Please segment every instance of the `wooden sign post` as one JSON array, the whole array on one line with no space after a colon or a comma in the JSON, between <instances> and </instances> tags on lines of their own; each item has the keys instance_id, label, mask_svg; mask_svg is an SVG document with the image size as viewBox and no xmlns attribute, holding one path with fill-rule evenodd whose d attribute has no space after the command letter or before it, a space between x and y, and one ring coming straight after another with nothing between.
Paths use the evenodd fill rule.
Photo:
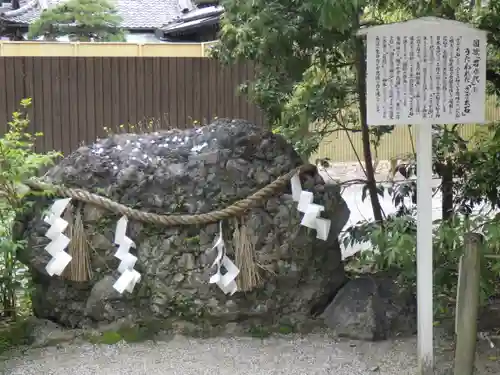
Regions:
<instances>
[{"instance_id":1,"label":"wooden sign post","mask_svg":"<svg viewBox=\"0 0 500 375\"><path fill-rule=\"evenodd\" d=\"M485 123L486 32L474 28L467 24L433 17L425 17L405 22L371 27L360 30L358 34L367 36L367 117L369 125L416 125L417 141L417 279L419 375L430 375L434 372L433 345L433 260L432 237L433 232L432 207L432 124Z\"/></svg>"}]
</instances>

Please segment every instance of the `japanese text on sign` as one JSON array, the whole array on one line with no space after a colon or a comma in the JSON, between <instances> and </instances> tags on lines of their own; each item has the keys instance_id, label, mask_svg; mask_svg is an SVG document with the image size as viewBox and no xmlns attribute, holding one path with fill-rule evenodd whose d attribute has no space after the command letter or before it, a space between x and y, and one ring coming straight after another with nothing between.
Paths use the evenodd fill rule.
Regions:
<instances>
[{"instance_id":1,"label":"japanese text on sign","mask_svg":"<svg viewBox=\"0 0 500 375\"><path fill-rule=\"evenodd\" d=\"M442 124L483 122L484 118L486 50L484 41L476 35L393 35L369 34L367 41L367 91L368 121L370 125L414 124L427 123Z\"/></svg>"}]
</instances>

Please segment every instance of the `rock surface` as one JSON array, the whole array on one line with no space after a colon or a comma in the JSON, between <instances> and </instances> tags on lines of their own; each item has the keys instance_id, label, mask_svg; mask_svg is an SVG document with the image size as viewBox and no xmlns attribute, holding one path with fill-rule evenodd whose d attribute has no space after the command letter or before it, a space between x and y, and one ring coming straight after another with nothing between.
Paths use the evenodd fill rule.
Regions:
<instances>
[{"instance_id":1,"label":"rock surface","mask_svg":"<svg viewBox=\"0 0 500 375\"><path fill-rule=\"evenodd\" d=\"M42 221L42 213L52 201L38 197L31 212L17 222L16 233L28 240L28 247L18 254L20 260L30 268L34 280L33 307L36 315L72 327L84 327L97 323L108 323L123 319L133 320L178 318L213 323L250 319L304 319L317 302L339 289L345 278L337 236L349 217L349 211L336 185L326 185L316 172L301 175L303 188L314 192L315 202L326 206L322 217L332 219L332 227L327 241L318 240L314 231L299 225L301 216L288 188L250 211L242 220L252 235L255 246L255 258L263 283L252 291L225 296L217 286L206 283L212 259L205 251L211 247L218 230L218 224L175 227L162 227L130 221L127 235L138 245L131 252L139 258L135 267L142 275L142 279L132 293L118 294L112 287L118 275L113 238L118 216L88 204L77 203L73 209L81 211L89 244L87 251L92 271L91 280L82 282L71 281L66 277L49 277L44 269L51 256L42 248L49 242L44 236L48 226ZM186 130L174 130L148 134L118 134L81 148L65 158L47 173L46 178L53 183L85 189L137 209L162 214L197 214L224 208L236 201L245 198L303 162L284 139L242 120L218 120L206 127ZM231 240L236 220L227 220L224 224L224 234L228 247L228 256L234 260L234 249Z\"/></svg>"},{"instance_id":2,"label":"rock surface","mask_svg":"<svg viewBox=\"0 0 500 375\"><path fill-rule=\"evenodd\" d=\"M325 322L337 335L353 339L373 341L383 340L394 337L416 333L416 305L414 296L401 290L391 278L378 275L366 275L349 281L341 288L323 314Z\"/></svg>"}]
</instances>

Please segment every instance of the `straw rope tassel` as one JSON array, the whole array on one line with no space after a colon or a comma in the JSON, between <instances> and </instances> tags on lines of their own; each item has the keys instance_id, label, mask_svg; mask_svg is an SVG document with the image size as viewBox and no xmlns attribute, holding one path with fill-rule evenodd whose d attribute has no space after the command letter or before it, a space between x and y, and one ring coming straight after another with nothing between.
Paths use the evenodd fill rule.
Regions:
<instances>
[{"instance_id":1,"label":"straw rope tassel","mask_svg":"<svg viewBox=\"0 0 500 375\"><path fill-rule=\"evenodd\" d=\"M65 218L68 222L68 236L71 240L68 246L68 253L73 257L69 265L69 266L63 274L66 279L77 282L82 282L89 281L92 277L92 271L90 265L89 246L81 211L82 207L82 203L78 203L76 207L70 205L66 211Z\"/></svg>"},{"instance_id":2,"label":"straw rope tassel","mask_svg":"<svg viewBox=\"0 0 500 375\"><path fill-rule=\"evenodd\" d=\"M254 257L255 255L254 243L250 231L243 218L239 220L235 218L234 223L235 229L233 235L233 246L235 254L235 264L240 270L240 272L237 279L238 289L242 291L249 291L259 286L262 280Z\"/></svg>"}]
</instances>

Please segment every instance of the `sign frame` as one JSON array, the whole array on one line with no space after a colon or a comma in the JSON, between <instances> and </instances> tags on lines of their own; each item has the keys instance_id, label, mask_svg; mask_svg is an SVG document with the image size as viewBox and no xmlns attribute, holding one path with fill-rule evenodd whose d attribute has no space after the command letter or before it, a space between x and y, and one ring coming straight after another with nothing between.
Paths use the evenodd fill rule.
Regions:
<instances>
[{"instance_id":1,"label":"sign frame","mask_svg":"<svg viewBox=\"0 0 500 375\"><path fill-rule=\"evenodd\" d=\"M434 373L433 326L433 258L432 181L433 175L432 124L465 123L485 123L486 49L487 32L461 22L433 17L424 17L408 21L364 28L358 31L358 36L367 36L367 83L366 87L367 107L367 125L416 125L417 141L417 275L418 333L418 353L419 375L430 375ZM409 110L398 116L380 116L380 109L376 112L377 99L380 107L377 90L373 83L377 64L374 46L378 38L410 36L423 38L435 35L446 35L464 39L469 45L471 40L479 40L479 52L480 60L478 69L479 81L475 88L476 99L469 111L463 111L464 117L458 109L452 122L450 116L441 117L424 115L416 116L408 116ZM389 49L389 58L385 57L384 64L389 64L389 74L384 82L386 90L389 79L389 90L395 91L394 64L395 54L394 49ZM458 97L453 104L460 103L455 107L462 108L461 104L465 102L460 95L466 89L460 82L455 82L454 92ZM417 59L411 61L419 60L420 67L429 65L428 60L422 59L420 54ZM424 114L430 100L424 101L422 106ZM433 90L428 90L434 97L439 91L436 86ZM386 114L387 95L382 102ZM468 81L455 71L455 77ZM398 94L391 93L390 101ZM408 95L410 91L408 87L404 92ZM461 52L455 58L462 58ZM400 78L401 72L399 71L396 78ZM464 55L464 68L467 62ZM435 70L434 78L439 77Z\"/></svg>"}]
</instances>

